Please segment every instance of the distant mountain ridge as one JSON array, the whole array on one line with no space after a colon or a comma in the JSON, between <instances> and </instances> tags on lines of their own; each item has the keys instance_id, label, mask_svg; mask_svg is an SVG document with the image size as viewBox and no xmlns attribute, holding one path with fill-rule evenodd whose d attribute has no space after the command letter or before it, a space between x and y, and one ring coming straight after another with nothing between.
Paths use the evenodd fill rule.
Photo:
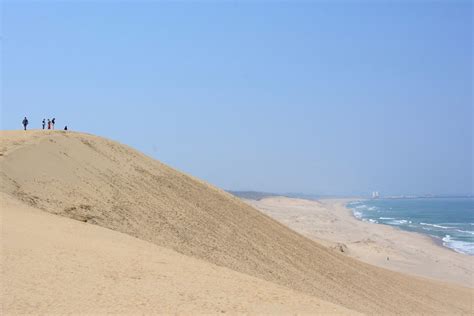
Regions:
<instances>
[{"instance_id":1,"label":"distant mountain ridge","mask_svg":"<svg viewBox=\"0 0 474 316\"><path fill-rule=\"evenodd\" d=\"M283 197L294 198L312 200L322 199L327 198L327 199L332 198L367 198L365 197L355 196L333 195L319 195L315 194L295 193L277 193L254 191L241 191L227 190L227 192L233 195L244 199L259 200L270 197L276 197L281 196Z\"/></svg>"}]
</instances>

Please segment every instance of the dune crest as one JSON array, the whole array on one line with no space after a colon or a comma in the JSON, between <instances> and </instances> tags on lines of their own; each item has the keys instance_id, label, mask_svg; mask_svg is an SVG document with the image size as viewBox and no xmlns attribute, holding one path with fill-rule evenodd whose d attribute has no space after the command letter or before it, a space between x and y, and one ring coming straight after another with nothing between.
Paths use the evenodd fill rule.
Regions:
<instances>
[{"instance_id":1,"label":"dune crest","mask_svg":"<svg viewBox=\"0 0 474 316\"><path fill-rule=\"evenodd\" d=\"M76 133L31 131L27 132L2 132L0 152L0 191L31 206L55 214L111 229L187 255L301 292L349 309L372 314L390 314L399 313L458 314L472 312L472 290L461 287L404 275L368 265L329 250L291 230L225 192L197 179L177 171L128 147L115 142L91 135Z\"/></svg>"}]
</instances>

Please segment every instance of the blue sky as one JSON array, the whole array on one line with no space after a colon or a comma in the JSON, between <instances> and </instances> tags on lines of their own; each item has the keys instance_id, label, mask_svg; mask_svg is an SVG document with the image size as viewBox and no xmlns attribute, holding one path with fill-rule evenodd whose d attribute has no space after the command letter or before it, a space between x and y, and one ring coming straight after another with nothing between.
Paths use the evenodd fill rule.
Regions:
<instances>
[{"instance_id":1,"label":"blue sky","mask_svg":"<svg viewBox=\"0 0 474 316\"><path fill-rule=\"evenodd\" d=\"M472 182L473 174L472 24L473 8L471 1L287 2L140 2L31 2L3 1L1 20L1 129L19 129L24 115L29 117L32 127L39 127L43 118L56 116L58 125L111 138L132 146L172 166L226 189L323 194L364 194L377 189L383 194L473 194Z\"/></svg>"}]
</instances>

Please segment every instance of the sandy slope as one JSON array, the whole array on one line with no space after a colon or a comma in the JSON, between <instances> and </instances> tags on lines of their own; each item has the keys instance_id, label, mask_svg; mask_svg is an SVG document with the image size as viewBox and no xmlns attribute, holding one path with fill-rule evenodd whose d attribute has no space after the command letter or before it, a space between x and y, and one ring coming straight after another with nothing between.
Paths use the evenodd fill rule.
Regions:
<instances>
[{"instance_id":1,"label":"sandy slope","mask_svg":"<svg viewBox=\"0 0 474 316\"><path fill-rule=\"evenodd\" d=\"M203 313L310 313L353 314L354 312L271 283L196 259L188 257L171 250L114 231L62 217L55 216L27 206L0 193L3 228L2 233L2 261L3 273L2 314L51 313L184 313L188 314Z\"/></svg>"},{"instance_id":2,"label":"sandy slope","mask_svg":"<svg viewBox=\"0 0 474 316\"><path fill-rule=\"evenodd\" d=\"M123 145L94 136L76 133L31 131L27 132L2 132L0 151L0 190L25 203L52 213L115 230L196 258L290 288L356 311L379 314L408 313L451 314L472 312L472 290L460 287L407 276L368 265L331 251L291 230L230 195L203 182L178 172Z\"/></svg>"}]
</instances>

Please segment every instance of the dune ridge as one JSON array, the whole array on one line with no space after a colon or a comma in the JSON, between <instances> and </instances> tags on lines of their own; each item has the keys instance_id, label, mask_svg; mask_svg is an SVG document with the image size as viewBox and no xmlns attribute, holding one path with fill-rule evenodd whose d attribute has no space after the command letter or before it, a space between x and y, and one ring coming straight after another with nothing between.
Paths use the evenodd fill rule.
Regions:
<instances>
[{"instance_id":1,"label":"dune ridge","mask_svg":"<svg viewBox=\"0 0 474 316\"><path fill-rule=\"evenodd\" d=\"M293 231L227 193L195 178L179 172L124 145L92 135L57 131L52 132L34 131L23 132L3 131L1 135L0 160L0 191L35 208L123 233L207 262L258 278L355 311L372 314L422 313L437 314L467 314L472 312L472 289L409 276L375 267L341 255Z\"/></svg>"}]
</instances>

